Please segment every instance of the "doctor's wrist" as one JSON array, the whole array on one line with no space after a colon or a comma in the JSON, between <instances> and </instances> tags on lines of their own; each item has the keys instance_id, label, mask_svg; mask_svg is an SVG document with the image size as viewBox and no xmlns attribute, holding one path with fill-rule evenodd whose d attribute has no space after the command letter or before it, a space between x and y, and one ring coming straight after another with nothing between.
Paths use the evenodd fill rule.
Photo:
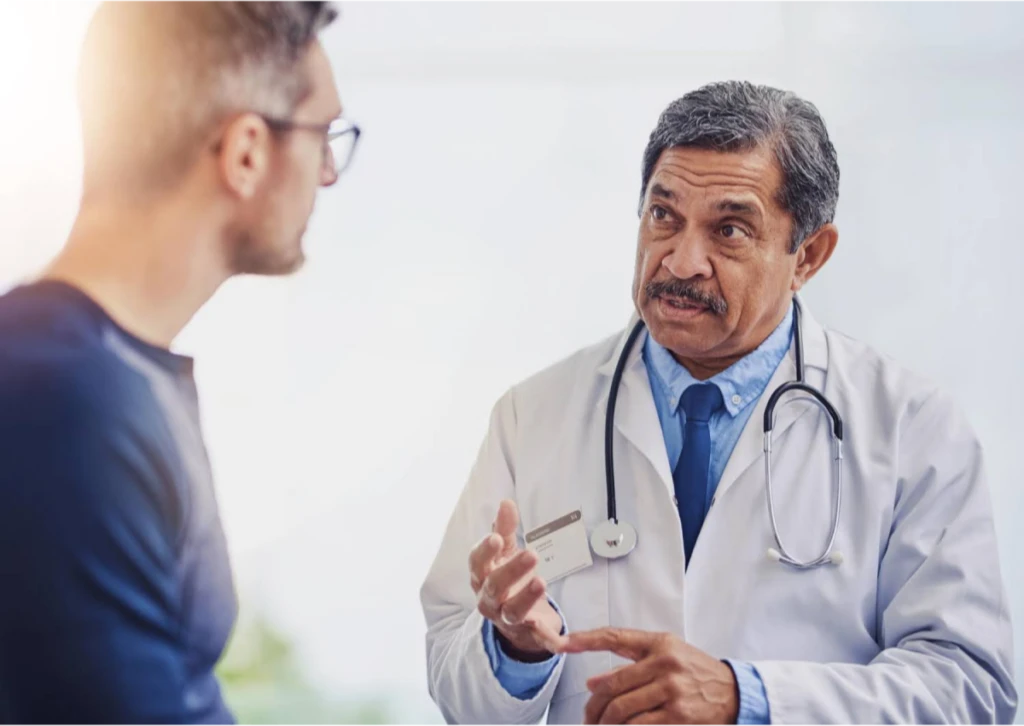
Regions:
<instances>
[{"instance_id":1,"label":"doctor's wrist","mask_svg":"<svg viewBox=\"0 0 1024 726\"><path fill-rule=\"evenodd\" d=\"M523 663L540 663L555 657L553 653L545 649L537 650L519 647L513 642L496 626L494 632L498 646L505 655L512 660Z\"/></svg>"},{"instance_id":2,"label":"doctor's wrist","mask_svg":"<svg viewBox=\"0 0 1024 726\"><path fill-rule=\"evenodd\" d=\"M495 639L498 647L509 659L524 663L538 663L547 661L557 656L547 646L547 638L539 638L533 627L522 625L508 627L504 623L493 622ZM535 617L549 635L556 633L561 636L566 635L567 629L563 616L555 603L549 596L545 602L538 604Z\"/></svg>"}]
</instances>

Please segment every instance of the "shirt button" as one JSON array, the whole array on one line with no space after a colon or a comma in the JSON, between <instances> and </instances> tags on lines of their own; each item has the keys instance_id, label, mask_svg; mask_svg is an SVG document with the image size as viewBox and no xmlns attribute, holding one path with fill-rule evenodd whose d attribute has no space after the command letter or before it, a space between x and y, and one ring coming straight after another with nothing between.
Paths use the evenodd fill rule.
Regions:
<instances>
[{"instance_id":1,"label":"shirt button","mask_svg":"<svg viewBox=\"0 0 1024 726\"><path fill-rule=\"evenodd\" d=\"M742 400L741 396L737 395L733 395L731 400L734 405L738 405L741 404Z\"/></svg>"},{"instance_id":2,"label":"shirt button","mask_svg":"<svg viewBox=\"0 0 1024 726\"><path fill-rule=\"evenodd\" d=\"M675 506L678 507L678 501L677 497L673 496L673 501Z\"/></svg>"},{"instance_id":3,"label":"shirt button","mask_svg":"<svg viewBox=\"0 0 1024 726\"><path fill-rule=\"evenodd\" d=\"M677 400L676 398L672 398L671 400L670 398L670 404L673 408L677 406Z\"/></svg>"}]
</instances>

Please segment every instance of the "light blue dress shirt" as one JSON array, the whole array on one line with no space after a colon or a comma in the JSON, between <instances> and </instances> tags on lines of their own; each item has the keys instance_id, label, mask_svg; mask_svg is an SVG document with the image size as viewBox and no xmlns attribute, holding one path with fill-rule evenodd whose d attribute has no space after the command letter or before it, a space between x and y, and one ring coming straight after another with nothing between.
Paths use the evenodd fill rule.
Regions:
<instances>
[{"instance_id":1,"label":"light blue dress shirt","mask_svg":"<svg viewBox=\"0 0 1024 726\"><path fill-rule=\"evenodd\" d=\"M705 381L718 385L723 397L724 408L714 413L709 422L712 446L710 465L710 480L713 484L707 496L712 496L746 424L755 409L755 403L764 392L771 378L790 346L793 317L792 306L786 317L759 347L724 371ZM676 361L670 352L647 335L643 352L655 404L664 437L671 472L674 471L681 455L684 435L685 414L679 404L682 394L690 385L701 383Z\"/></svg>"},{"instance_id":2,"label":"light blue dress shirt","mask_svg":"<svg viewBox=\"0 0 1024 726\"><path fill-rule=\"evenodd\" d=\"M712 496L735 446L760 397L789 348L792 335L793 313L791 307L784 320L757 349L708 381L718 386L723 396L724 407L713 415L709 423L711 436L711 481L715 483L708 495ZM643 356L665 442L670 468L674 470L681 456L685 415L678 403L688 386L699 383L671 354L648 335L644 343ZM520 699L531 699L541 690L563 656L559 655L539 663L523 663L513 660L502 651L490 622L486 620L483 627L484 646L496 677L509 694ZM762 680L753 665L745 662L726 660L736 675L740 700L738 724L766 724L770 722L770 709Z\"/></svg>"}]
</instances>

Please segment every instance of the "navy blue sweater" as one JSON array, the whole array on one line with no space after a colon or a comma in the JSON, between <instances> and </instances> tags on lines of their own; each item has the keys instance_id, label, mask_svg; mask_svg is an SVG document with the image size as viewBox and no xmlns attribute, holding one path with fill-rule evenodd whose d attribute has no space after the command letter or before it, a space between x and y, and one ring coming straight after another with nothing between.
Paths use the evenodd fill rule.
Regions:
<instances>
[{"instance_id":1,"label":"navy blue sweater","mask_svg":"<svg viewBox=\"0 0 1024 726\"><path fill-rule=\"evenodd\" d=\"M201 431L191 360L139 340L117 326L96 304L75 288L56 282L43 282L15 289L0 298L0 722L226 722L232 720L212 671L223 650L236 616L236 600Z\"/></svg>"}]
</instances>

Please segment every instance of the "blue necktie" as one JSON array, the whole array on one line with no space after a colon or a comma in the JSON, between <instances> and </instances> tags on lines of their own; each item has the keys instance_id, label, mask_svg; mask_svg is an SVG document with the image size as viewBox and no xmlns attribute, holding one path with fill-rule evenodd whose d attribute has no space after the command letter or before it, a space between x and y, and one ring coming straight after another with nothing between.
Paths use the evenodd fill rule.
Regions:
<instances>
[{"instance_id":1,"label":"blue necktie","mask_svg":"<svg viewBox=\"0 0 1024 726\"><path fill-rule=\"evenodd\" d=\"M681 405L686 417L681 456L674 471L673 480L682 528L686 561L688 565L706 514L710 488L710 471L711 441L709 423L712 414L723 405L722 393L714 383L693 384L685 390L681 399Z\"/></svg>"}]
</instances>

